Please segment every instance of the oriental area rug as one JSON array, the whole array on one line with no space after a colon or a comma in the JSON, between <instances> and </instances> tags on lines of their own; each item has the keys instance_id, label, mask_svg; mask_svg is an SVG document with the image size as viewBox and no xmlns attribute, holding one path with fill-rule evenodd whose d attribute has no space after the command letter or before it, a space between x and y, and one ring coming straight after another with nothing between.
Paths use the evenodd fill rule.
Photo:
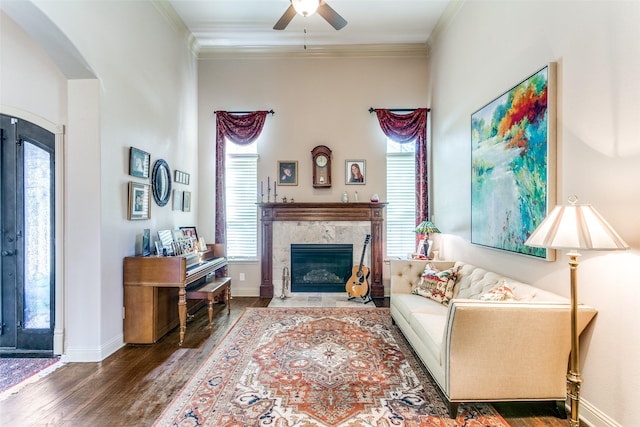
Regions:
<instances>
[{"instance_id":1,"label":"oriental area rug","mask_svg":"<svg viewBox=\"0 0 640 427\"><path fill-rule=\"evenodd\" d=\"M17 391L20 387L47 375L62 364L59 357L45 358L30 358L26 357L18 358L6 358L2 357L0 360L0 400L4 399L12 393Z\"/></svg>"},{"instance_id":2,"label":"oriental area rug","mask_svg":"<svg viewBox=\"0 0 640 427\"><path fill-rule=\"evenodd\" d=\"M154 426L215 426L238 427L245 426L304 427L463 426L509 426L490 404L461 404L457 419L449 419L445 405L398 330L392 323L389 308L247 308L241 317L156 421Z\"/></svg>"}]
</instances>

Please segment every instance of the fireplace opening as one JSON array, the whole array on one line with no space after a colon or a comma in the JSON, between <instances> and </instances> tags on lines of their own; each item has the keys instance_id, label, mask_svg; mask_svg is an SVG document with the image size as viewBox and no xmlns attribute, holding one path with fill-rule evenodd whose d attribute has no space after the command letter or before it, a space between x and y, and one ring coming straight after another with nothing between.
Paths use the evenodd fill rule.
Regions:
<instances>
[{"instance_id":1,"label":"fireplace opening","mask_svg":"<svg viewBox=\"0 0 640 427\"><path fill-rule=\"evenodd\" d=\"M345 291L346 281L351 277L353 254L353 245L349 244L291 244L291 292L340 292Z\"/></svg>"}]
</instances>

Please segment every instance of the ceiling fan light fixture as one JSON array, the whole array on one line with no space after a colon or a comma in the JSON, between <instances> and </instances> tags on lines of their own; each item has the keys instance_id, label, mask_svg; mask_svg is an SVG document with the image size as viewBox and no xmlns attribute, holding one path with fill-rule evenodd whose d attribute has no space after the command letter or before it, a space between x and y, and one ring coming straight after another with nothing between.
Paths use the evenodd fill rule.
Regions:
<instances>
[{"instance_id":1,"label":"ceiling fan light fixture","mask_svg":"<svg viewBox=\"0 0 640 427\"><path fill-rule=\"evenodd\" d=\"M297 13L304 17L310 16L316 12L320 4L320 0L290 0L293 6Z\"/></svg>"}]
</instances>

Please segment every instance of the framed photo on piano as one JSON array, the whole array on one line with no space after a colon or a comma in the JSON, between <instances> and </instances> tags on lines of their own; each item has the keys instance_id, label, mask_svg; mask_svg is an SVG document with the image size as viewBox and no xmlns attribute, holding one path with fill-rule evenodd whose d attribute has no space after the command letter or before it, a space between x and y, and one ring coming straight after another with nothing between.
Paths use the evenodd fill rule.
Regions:
<instances>
[{"instance_id":1,"label":"framed photo on piano","mask_svg":"<svg viewBox=\"0 0 640 427\"><path fill-rule=\"evenodd\" d=\"M191 226L187 227L179 227L182 232L184 237L187 238L194 238L198 241L198 237L197 233L196 228L197 227Z\"/></svg>"}]
</instances>

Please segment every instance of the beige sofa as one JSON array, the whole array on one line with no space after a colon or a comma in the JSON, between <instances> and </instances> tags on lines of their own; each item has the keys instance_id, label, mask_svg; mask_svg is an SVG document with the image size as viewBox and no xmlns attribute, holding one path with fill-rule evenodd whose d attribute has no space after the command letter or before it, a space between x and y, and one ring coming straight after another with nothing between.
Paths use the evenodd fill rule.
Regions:
<instances>
[{"instance_id":1,"label":"beige sofa","mask_svg":"<svg viewBox=\"0 0 640 427\"><path fill-rule=\"evenodd\" d=\"M460 402L531 401L552 401L565 415L566 377L570 348L570 309L569 300L553 293L537 288L463 262L455 262L458 271L452 299L445 305L425 297L412 294L412 290L417 286L425 266L429 262L439 270L445 270L455 266L452 262L413 260L391 260L390 265L390 308L392 317L437 384L447 402L451 417L455 418ZM502 280L506 280L516 300L504 301L484 301L479 298ZM580 333L596 314L595 308L579 305L579 327Z\"/></svg>"}]
</instances>

